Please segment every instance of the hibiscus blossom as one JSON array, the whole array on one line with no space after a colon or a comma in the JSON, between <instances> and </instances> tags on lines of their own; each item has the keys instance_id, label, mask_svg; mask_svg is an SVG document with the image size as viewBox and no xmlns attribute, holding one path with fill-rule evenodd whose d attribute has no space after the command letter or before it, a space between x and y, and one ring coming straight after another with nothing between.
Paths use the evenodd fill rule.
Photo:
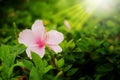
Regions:
<instances>
[{"instance_id":1,"label":"hibiscus blossom","mask_svg":"<svg viewBox=\"0 0 120 80\"><path fill-rule=\"evenodd\" d=\"M31 31L30 29L26 29L21 32L20 32L18 40L20 44L21 43L25 45L26 46L27 46L26 52L28 57L32 58L31 57L31 51L35 52L36 53L40 56L43 57L45 53L45 45L49 45L47 46L52 50L57 53L62 51L62 48L58 45L63 41L64 37L63 34L55 30L52 30L48 32L47 33L43 24L42 20L36 20L32 26L32 27Z\"/></svg>"}]
</instances>

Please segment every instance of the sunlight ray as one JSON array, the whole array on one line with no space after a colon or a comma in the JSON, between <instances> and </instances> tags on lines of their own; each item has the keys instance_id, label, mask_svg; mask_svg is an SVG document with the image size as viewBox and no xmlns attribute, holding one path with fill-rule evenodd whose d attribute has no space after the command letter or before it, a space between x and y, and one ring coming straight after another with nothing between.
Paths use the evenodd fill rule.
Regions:
<instances>
[{"instance_id":1,"label":"sunlight ray","mask_svg":"<svg viewBox=\"0 0 120 80\"><path fill-rule=\"evenodd\" d=\"M84 10L82 8L82 10L78 12L77 10L78 13L73 13L75 14L72 18L71 16L71 21L77 20L75 19L77 18L83 14L84 14ZM79 19L80 19L80 18L79 17Z\"/></svg>"},{"instance_id":2,"label":"sunlight ray","mask_svg":"<svg viewBox=\"0 0 120 80\"><path fill-rule=\"evenodd\" d=\"M93 13L94 12L94 8L88 15L87 13L85 17L84 15L84 18L79 22L77 28L76 26L76 30L82 29L81 28L84 24L89 18Z\"/></svg>"},{"instance_id":3,"label":"sunlight ray","mask_svg":"<svg viewBox=\"0 0 120 80\"><path fill-rule=\"evenodd\" d=\"M60 15L68 12L74 10L79 6L81 5L79 4L77 4L73 6L61 11L56 14L55 16L60 16Z\"/></svg>"}]
</instances>

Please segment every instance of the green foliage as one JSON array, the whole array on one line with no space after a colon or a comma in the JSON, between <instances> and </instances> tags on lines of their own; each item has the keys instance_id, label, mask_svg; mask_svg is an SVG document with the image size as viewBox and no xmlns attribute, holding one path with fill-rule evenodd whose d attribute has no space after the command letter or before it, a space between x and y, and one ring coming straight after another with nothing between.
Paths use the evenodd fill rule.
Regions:
<instances>
[{"instance_id":1,"label":"green foliage","mask_svg":"<svg viewBox=\"0 0 120 80\"><path fill-rule=\"evenodd\" d=\"M36 66L32 68L30 74L30 80L34 80L32 79L38 80L42 80L43 79L43 75L47 73L48 71L52 69L52 66L51 65L47 65L49 64L44 60L42 60L38 54L32 53L31 56L32 54L32 59L35 65Z\"/></svg>"},{"instance_id":2,"label":"green foliage","mask_svg":"<svg viewBox=\"0 0 120 80\"><path fill-rule=\"evenodd\" d=\"M14 68L17 66L24 67L24 65L20 62L16 62L15 64L15 59L17 55L16 54L12 54L10 48L10 46L4 45L3 44L0 48L0 52L1 50L0 54L1 66L0 65L1 69L0 67L1 75L2 79L6 80L11 79L11 78L13 75Z\"/></svg>"},{"instance_id":3,"label":"green foliage","mask_svg":"<svg viewBox=\"0 0 120 80\"><path fill-rule=\"evenodd\" d=\"M62 58L57 61L57 59L55 59L55 63L58 68L61 68L64 64L64 59Z\"/></svg>"},{"instance_id":4,"label":"green foliage","mask_svg":"<svg viewBox=\"0 0 120 80\"><path fill-rule=\"evenodd\" d=\"M31 70L30 74L30 78L28 79L33 80L41 80L42 77L41 74L40 75L38 71L34 66Z\"/></svg>"}]
</instances>

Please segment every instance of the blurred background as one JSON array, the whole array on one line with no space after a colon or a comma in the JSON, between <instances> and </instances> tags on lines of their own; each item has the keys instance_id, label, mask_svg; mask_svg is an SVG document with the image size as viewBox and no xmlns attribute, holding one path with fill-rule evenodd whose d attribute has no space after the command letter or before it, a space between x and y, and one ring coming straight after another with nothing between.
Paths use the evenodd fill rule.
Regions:
<instances>
[{"instance_id":1,"label":"blurred background","mask_svg":"<svg viewBox=\"0 0 120 80\"><path fill-rule=\"evenodd\" d=\"M120 34L120 1L118 0L58 0L60 1L54 0L0 0L0 44L3 43L10 43L12 40L13 44L15 39L16 40L20 31L27 28L31 28L31 27L33 23L36 19L41 19L44 21L44 25L46 26L48 30L51 29L57 29L64 33L67 37L67 35L66 31L73 34L72 38L76 38L76 39L80 38L79 33L84 30L84 33L88 35L99 37L103 36L106 34L107 37L120 37L119 32Z\"/></svg>"}]
</instances>

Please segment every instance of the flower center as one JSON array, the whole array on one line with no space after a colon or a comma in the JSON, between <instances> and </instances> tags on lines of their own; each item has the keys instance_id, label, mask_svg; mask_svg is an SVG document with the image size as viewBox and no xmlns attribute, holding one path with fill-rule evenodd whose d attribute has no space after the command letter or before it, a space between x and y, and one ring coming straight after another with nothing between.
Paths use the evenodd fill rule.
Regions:
<instances>
[{"instance_id":1,"label":"flower center","mask_svg":"<svg viewBox=\"0 0 120 80\"><path fill-rule=\"evenodd\" d=\"M45 44L45 42L40 40L39 40L35 42L37 43L35 44L37 44L39 48L42 48Z\"/></svg>"}]
</instances>

